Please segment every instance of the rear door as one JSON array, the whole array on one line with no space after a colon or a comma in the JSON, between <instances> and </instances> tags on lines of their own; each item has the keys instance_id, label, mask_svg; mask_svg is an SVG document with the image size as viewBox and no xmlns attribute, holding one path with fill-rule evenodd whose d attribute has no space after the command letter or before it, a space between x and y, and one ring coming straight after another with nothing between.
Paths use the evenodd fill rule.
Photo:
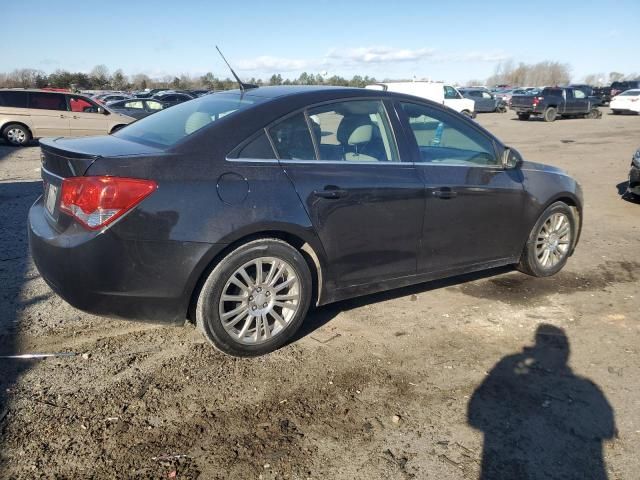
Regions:
<instances>
[{"instance_id":1,"label":"rear door","mask_svg":"<svg viewBox=\"0 0 640 480\"><path fill-rule=\"evenodd\" d=\"M71 111L70 124L70 130L71 136L80 136L103 135L108 134L108 121L106 113L98 113L98 106L85 97L73 95L68 95L69 109Z\"/></svg>"},{"instance_id":2,"label":"rear door","mask_svg":"<svg viewBox=\"0 0 640 480\"><path fill-rule=\"evenodd\" d=\"M400 101L397 107L413 143L416 161L416 169L423 181L426 191L426 204L421 249L418 266L420 272L444 272L448 270L499 261L517 256L522 247L524 194L522 173L517 169L503 170L493 139L475 126L472 122L428 105Z\"/></svg>"},{"instance_id":3,"label":"rear door","mask_svg":"<svg viewBox=\"0 0 640 480\"><path fill-rule=\"evenodd\" d=\"M588 112L589 108L589 101L588 97L584 91L579 89L572 89L573 95L573 113L578 114L584 113Z\"/></svg>"},{"instance_id":4,"label":"rear door","mask_svg":"<svg viewBox=\"0 0 640 480\"><path fill-rule=\"evenodd\" d=\"M28 105L34 130L34 136L38 137L57 136L70 136L70 114L68 111L65 95L61 93L37 92L29 92L28 97Z\"/></svg>"},{"instance_id":5,"label":"rear door","mask_svg":"<svg viewBox=\"0 0 640 480\"><path fill-rule=\"evenodd\" d=\"M327 280L338 288L350 287L415 274L418 244L424 215L424 185L417 175L414 165L406 157L406 145L402 141L399 150L385 103L379 100L363 100L357 99L325 104L290 116L274 126L269 131L281 164L291 179L299 196L322 243L331 269Z\"/></svg>"}]
</instances>

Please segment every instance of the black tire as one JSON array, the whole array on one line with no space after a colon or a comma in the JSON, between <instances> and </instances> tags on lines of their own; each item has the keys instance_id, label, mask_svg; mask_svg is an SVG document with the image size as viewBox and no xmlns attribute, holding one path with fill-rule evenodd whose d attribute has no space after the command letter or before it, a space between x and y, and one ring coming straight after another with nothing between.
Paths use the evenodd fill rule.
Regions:
<instances>
[{"instance_id":1,"label":"black tire","mask_svg":"<svg viewBox=\"0 0 640 480\"><path fill-rule=\"evenodd\" d=\"M475 116L472 111L471 113L469 110L463 110L461 113L467 117L472 119L476 117Z\"/></svg>"},{"instance_id":2,"label":"black tire","mask_svg":"<svg viewBox=\"0 0 640 480\"><path fill-rule=\"evenodd\" d=\"M224 353L234 356L243 357L258 356L274 351L287 343L300 327L307 313L312 295L312 280L309 268L302 254L286 242L276 239L269 238L252 241L241 246L230 253L218 263L209 275L202 288L197 301L196 310L196 325L213 346ZM220 315L220 304L225 287L229 281L240 268L253 260L266 257L273 258L286 262L292 267L298 280L298 308L280 332L269 339L257 344L242 343L226 331ZM258 322L254 319L249 322L255 332ZM247 318L251 318L247 301ZM272 324L275 329L275 319Z\"/></svg>"},{"instance_id":3,"label":"black tire","mask_svg":"<svg viewBox=\"0 0 640 480\"><path fill-rule=\"evenodd\" d=\"M28 145L32 138L31 132L28 128L23 125L19 124L9 124L2 130L2 135L6 142L14 146L24 146Z\"/></svg>"},{"instance_id":4,"label":"black tire","mask_svg":"<svg viewBox=\"0 0 640 480\"><path fill-rule=\"evenodd\" d=\"M599 110L596 108L592 108L585 116L585 118L590 119L595 119L599 118Z\"/></svg>"},{"instance_id":5,"label":"black tire","mask_svg":"<svg viewBox=\"0 0 640 480\"><path fill-rule=\"evenodd\" d=\"M554 275L563 268L572 252L575 245L577 229L576 226L576 219L573 211L565 202L555 202L544 211L532 229L525 245L519 262L516 267L520 271L529 275L537 277L545 277ZM550 267L546 267L542 265L536 254L536 243L538 239L538 235L546 221L557 212L566 215L570 228L570 237L568 248L566 254L554 265Z\"/></svg>"},{"instance_id":6,"label":"black tire","mask_svg":"<svg viewBox=\"0 0 640 480\"><path fill-rule=\"evenodd\" d=\"M518 113L518 119L522 121L526 121L530 119L530 114L526 113Z\"/></svg>"},{"instance_id":7,"label":"black tire","mask_svg":"<svg viewBox=\"0 0 640 480\"><path fill-rule=\"evenodd\" d=\"M556 120L557 114L557 109L553 107L548 107L544 112L543 117L545 122L552 122Z\"/></svg>"}]
</instances>

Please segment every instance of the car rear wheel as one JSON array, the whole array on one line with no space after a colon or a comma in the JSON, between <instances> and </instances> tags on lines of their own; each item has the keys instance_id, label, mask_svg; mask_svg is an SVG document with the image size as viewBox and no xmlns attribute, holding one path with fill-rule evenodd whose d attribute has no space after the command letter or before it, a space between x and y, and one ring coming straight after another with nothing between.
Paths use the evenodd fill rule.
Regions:
<instances>
[{"instance_id":1,"label":"car rear wheel","mask_svg":"<svg viewBox=\"0 0 640 480\"><path fill-rule=\"evenodd\" d=\"M538 277L544 277L553 275L561 270L565 265L574 245L576 228L576 220L570 207L565 202L556 202L547 208L540 217L533 228L524 249L517 268L524 273Z\"/></svg>"},{"instance_id":2,"label":"car rear wheel","mask_svg":"<svg viewBox=\"0 0 640 480\"><path fill-rule=\"evenodd\" d=\"M312 284L309 268L301 253L287 243L276 239L262 239L247 243L227 255L212 271L205 282L198 298L196 309L196 324L213 346L225 353L236 356L257 356L273 351L285 344L295 333L303 322L310 304Z\"/></svg>"},{"instance_id":3,"label":"car rear wheel","mask_svg":"<svg viewBox=\"0 0 640 480\"><path fill-rule=\"evenodd\" d=\"M595 119L599 118L599 110L595 108L592 108L585 116L585 118L590 119Z\"/></svg>"},{"instance_id":4,"label":"car rear wheel","mask_svg":"<svg viewBox=\"0 0 640 480\"><path fill-rule=\"evenodd\" d=\"M18 124L10 124L3 129L2 136L9 144L17 146L25 146L30 142L31 138L31 134L28 128L22 125Z\"/></svg>"},{"instance_id":5,"label":"car rear wheel","mask_svg":"<svg viewBox=\"0 0 640 480\"><path fill-rule=\"evenodd\" d=\"M545 110L543 117L545 122L552 122L556 120L557 115L557 111L554 107L550 107Z\"/></svg>"},{"instance_id":6,"label":"car rear wheel","mask_svg":"<svg viewBox=\"0 0 640 480\"><path fill-rule=\"evenodd\" d=\"M518 119L522 121L525 121L529 120L530 116L530 115L525 113L521 113L519 114L518 115Z\"/></svg>"}]
</instances>

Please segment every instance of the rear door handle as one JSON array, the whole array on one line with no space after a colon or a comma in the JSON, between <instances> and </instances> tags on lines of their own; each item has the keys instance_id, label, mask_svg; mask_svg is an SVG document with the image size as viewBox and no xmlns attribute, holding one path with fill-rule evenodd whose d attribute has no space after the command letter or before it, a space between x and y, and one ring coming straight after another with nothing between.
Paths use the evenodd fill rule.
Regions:
<instances>
[{"instance_id":1,"label":"rear door handle","mask_svg":"<svg viewBox=\"0 0 640 480\"><path fill-rule=\"evenodd\" d=\"M326 189L324 190L316 190L313 192L314 196L321 198L332 199L336 199L341 198L347 195L347 191L340 189Z\"/></svg>"},{"instance_id":2,"label":"rear door handle","mask_svg":"<svg viewBox=\"0 0 640 480\"><path fill-rule=\"evenodd\" d=\"M458 193L449 187L442 187L442 188L435 190L432 192L433 196L434 196L441 199L451 199L456 197Z\"/></svg>"}]
</instances>

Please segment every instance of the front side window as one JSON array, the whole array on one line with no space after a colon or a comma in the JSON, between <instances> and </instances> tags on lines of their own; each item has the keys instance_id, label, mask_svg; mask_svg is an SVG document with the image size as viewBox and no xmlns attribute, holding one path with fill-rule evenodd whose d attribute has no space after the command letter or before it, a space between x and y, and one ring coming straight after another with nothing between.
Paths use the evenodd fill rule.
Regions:
<instances>
[{"instance_id":1,"label":"front side window","mask_svg":"<svg viewBox=\"0 0 640 480\"><path fill-rule=\"evenodd\" d=\"M260 98L232 93L221 93L204 96L189 102L185 102L161 111L137 121L125 127L112 135L129 140L164 147L173 145L188 136L224 117L246 109L264 100Z\"/></svg>"},{"instance_id":2,"label":"front side window","mask_svg":"<svg viewBox=\"0 0 640 480\"><path fill-rule=\"evenodd\" d=\"M272 140L278 153L280 159L287 160L316 160L315 151L304 113L301 112L289 117L272 127L269 131Z\"/></svg>"},{"instance_id":3,"label":"front side window","mask_svg":"<svg viewBox=\"0 0 640 480\"><path fill-rule=\"evenodd\" d=\"M148 100L147 102L146 100L147 109L155 111L164 109L163 108L163 106L160 102Z\"/></svg>"},{"instance_id":4,"label":"front side window","mask_svg":"<svg viewBox=\"0 0 640 480\"><path fill-rule=\"evenodd\" d=\"M71 112L97 113L97 106L86 99L82 97L76 96L69 96L69 105Z\"/></svg>"},{"instance_id":5,"label":"front side window","mask_svg":"<svg viewBox=\"0 0 640 480\"><path fill-rule=\"evenodd\" d=\"M413 133L420 153L421 162L437 165L484 166L492 166L500 164L496 157L492 140L453 115L422 105L407 103L401 103L401 108L407 116L410 128Z\"/></svg>"},{"instance_id":6,"label":"front side window","mask_svg":"<svg viewBox=\"0 0 640 480\"><path fill-rule=\"evenodd\" d=\"M444 86L444 98L447 99L456 99L461 98L459 94L456 90L456 89L450 86Z\"/></svg>"},{"instance_id":7,"label":"front side window","mask_svg":"<svg viewBox=\"0 0 640 480\"><path fill-rule=\"evenodd\" d=\"M482 97L486 99L493 99L493 95L488 92L482 92Z\"/></svg>"},{"instance_id":8,"label":"front side window","mask_svg":"<svg viewBox=\"0 0 640 480\"><path fill-rule=\"evenodd\" d=\"M320 160L333 161L371 161L379 162L398 161L398 154L383 102L375 100L355 100L329 104L309 109L308 113L312 132L315 138L319 153Z\"/></svg>"},{"instance_id":9,"label":"front side window","mask_svg":"<svg viewBox=\"0 0 640 480\"><path fill-rule=\"evenodd\" d=\"M574 90L573 89L574 97L577 99L582 99L586 98L586 94L581 90L576 90L578 89Z\"/></svg>"},{"instance_id":10,"label":"front side window","mask_svg":"<svg viewBox=\"0 0 640 480\"><path fill-rule=\"evenodd\" d=\"M29 108L34 109L52 110L63 111L67 111L67 103L64 94L49 93L31 92L29 94Z\"/></svg>"}]
</instances>

